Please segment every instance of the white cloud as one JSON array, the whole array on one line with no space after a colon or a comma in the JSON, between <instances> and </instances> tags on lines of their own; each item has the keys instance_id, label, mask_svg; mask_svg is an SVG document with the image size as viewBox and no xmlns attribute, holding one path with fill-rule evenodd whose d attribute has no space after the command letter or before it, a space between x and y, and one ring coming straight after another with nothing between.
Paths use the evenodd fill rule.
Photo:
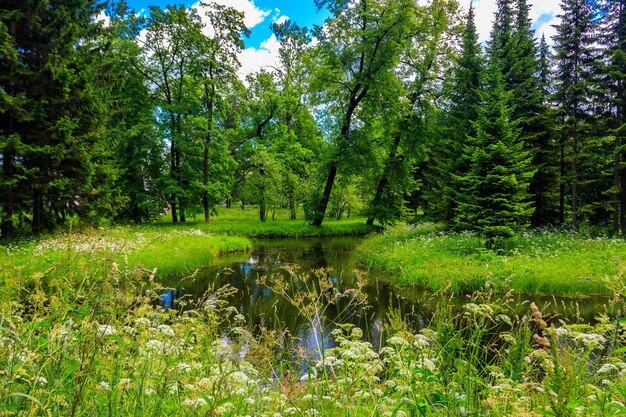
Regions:
<instances>
[{"instance_id":1,"label":"white cloud","mask_svg":"<svg viewBox=\"0 0 626 417\"><path fill-rule=\"evenodd\" d=\"M244 24L250 29L263 22L267 16L271 14L272 10L262 10L254 4L254 0L209 0L211 2L230 7L235 9L244 13ZM204 18L204 13L201 12L200 1L193 6L200 12L200 16Z\"/></svg>"},{"instance_id":2,"label":"white cloud","mask_svg":"<svg viewBox=\"0 0 626 417\"><path fill-rule=\"evenodd\" d=\"M535 0L535 2L530 2L531 8L530 17L534 23L540 16L551 16L550 20L544 22L537 28L535 33L537 38L541 38L542 34L545 34L548 43L552 43L551 36L555 34L555 29L551 26L557 24L559 20L556 16L561 13L560 0ZM496 0L479 0L474 2L475 16L476 24L479 35L479 41L482 42L489 39L492 25L497 7ZM466 11L469 7L470 0L461 0L461 4Z\"/></svg>"},{"instance_id":3,"label":"white cloud","mask_svg":"<svg viewBox=\"0 0 626 417\"><path fill-rule=\"evenodd\" d=\"M98 22L102 22L102 23L104 27L108 27L111 25L111 21L110 17L106 14L105 14L104 10L101 10L97 16L95 17L95 21Z\"/></svg>"},{"instance_id":4,"label":"white cloud","mask_svg":"<svg viewBox=\"0 0 626 417\"><path fill-rule=\"evenodd\" d=\"M238 56L241 64L241 68L239 72L240 79L244 80L247 75L258 71L261 69L265 69L270 71L279 64L279 52L280 44L273 33L269 38L262 42L259 49L253 48L247 48Z\"/></svg>"},{"instance_id":5,"label":"white cloud","mask_svg":"<svg viewBox=\"0 0 626 417\"><path fill-rule=\"evenodd\" d=\"M289 17L285 15L280 15L280 16L274 19L273 22L279 25L283 23L288 20L289 20Z\"/></svg>"}]
</instances>

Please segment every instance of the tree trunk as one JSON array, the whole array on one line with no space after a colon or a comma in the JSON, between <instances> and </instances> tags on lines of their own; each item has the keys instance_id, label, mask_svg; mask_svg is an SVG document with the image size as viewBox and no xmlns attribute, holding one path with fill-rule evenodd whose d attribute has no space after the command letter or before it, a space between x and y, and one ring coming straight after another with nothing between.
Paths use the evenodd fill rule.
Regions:
<instances>
[{"instance_id":1,"label":"tree trunk","mask_svg":"<svg viewBox=\"0 0 626 417\"><path fill-rule=\"evenodd\" d=\"M296 220L296 215L295 194L295 190L290 186L289 194L288 198L288 202L290 213L290 220Z\"/></svg>"},{"instance_id":2,"label":"tree trunk","mask_svg":"<svg viewBox=\"0 0 626 417\"><path fill-rule=\"evenodd\" d=\"M204 88L207 111L207 135L204 142L203 163L203 184L205 188L203 192L203 197L204 223L210 223L210 212L208 191L206 189L209 180L208 167L209 162L208 159L209 147L212 137L213 114L215 91L215 83L211 84L210 93L208 86L204 82Z\"/></svg>"},{"instance_id":3,"label":"tree trunk","mask_svg":"<svg viewBox=\"0 0 626 417\"><path fill-rule=\"evenodd\" d=\"M575 126L573 134L572 165L572 200L571 204L572 216L572 221L571 223L573 231L577 231L577 208L577 201L578 197L577 188L577 184L578 180L577 175L577 157L578 137L578 133L577 126Z\"/></svg>"},{"instance_id":4,"label":"tree trunk","mask_svg":"<svg viewBox=\"0 0 626 417\"><path fill-rule=\"evenodd\" d=\"M334 162L331 161L328 175L325 187L322 196L314 213L313 214L313 225L319 227L322 223L327 209L337 172L337 167ZM351 124L351 120L353 113L361 100L364 98L367 93L368 89L365 87L357 97L356 93L360 88L355 87L354 89L348 105L339 137L340 143L347 140L349 133Z\"/></svg>"},{"instance_id":5,"label":"tree trunk","mask_svg":"<svg viewBox=\"0 0 626 417\"><path fill-rule=\"evenodd\" d=\"M171 194L170 198L171 202L170 204L171 206L171 211L172 219L173 223L177 223L178 221L177 211L176 196L175 194Z\"/></svg>"},{"instance_id":6,"label":"tree trunk","mask_svg":"<svg viewBox=\"0 0 626 417\"><path fill-rule=\"evenodd\" d=\"M621 191L620 168L620 141L619 135L616 135L614 144L615 148L614 161L614 172L613 185L614 189L613 204L613 237L618 237L620 229L620 206L622 190Z\"/></svg>"},{"instance_id":7,"label":"tree trunk","mask_svg":"<svg viewBox=\"0 0 626 417\"><path fill-rule=\"evenodd\" d=\"M322 224L326 211L332 190L332 189L337 172L337 168L335 164L331 163L324 191L315 212L313 214L313 225L318 227Z\"/></svg>"},{"instance_id":8,"label":"tree trunk","mask_svg":"<svg viewBox=\"0 0 626 417\"><path fill-rule=\"evenodd\" d=\"M560 175L559 188L559 222L562 226L565 222L565 135L563 134L561 138L560 149L560 170L559 177Z\"/></svg>"},{"instance_id":9,"label":"tree trunk","mask_svg":"<svg viewBox=\"0 0 626 417\"><path fill-rule=\"evenodd\" d=\"M3 214L2 223L0 226L0 237L5 238L14 235L13 219L14 209L13 185L9 185L5 187L2 197L3 201ZM8 149L3 152L3 174L5 181L12 181L14 174L14 153Z\"/></svg>"},{"instance_id":10,"label":"tree trunk","mask_svg":"<svg viewBox=\"0 0 626 417\"><path fill-rule=\"evenodd\" d=\"M33 205L32 230L34 233L38 233L42 231L44 227L44 208L43 197L41 189L36 186L33 189L32 196L33 200L32 203Z\"/></svg>"},{"instance_id":11,"label":"tree trunk","mask_svg":"<svg viewBox=\"0 0 626 417\"><path fill-rule=\"evenodd\" d=\"M389 177L390 161L396 158L397 153L399 146L401 138L401 134L399 133L395 135L393 145L386 162L383 171L381 178L379 180L375 196L370 205L370 212L367 220L366 225L372 226L375 218L374 210L381 202L382 196L385 189L389 184Z\"/></svg>"},{"instance_id":12,"label":"tree trunk","mask_svg":"<svg viewBox=\"0 0 626 417\"><path fill-rule=\"evenodd\" d=\"M172 136L170 139L170 176L174 179L176 179L176 141L174 136L175 126L175 119L173 115L170 115L170 131L172 132ZM176 193L172 192L170 198L172 220L174 224L178 222L177 209L177 198Z\"/></svg>"},{"instance_id":13,"label":"tree trunk","mask_svg":"<svg viewBox=\"0 0 626 417\"><path fill-rule=\"evenodd\" d=\"M259 196L259 215L261 223L267 221L267 211L265 195L264 174L264 170L261 166L259 169L259 174L261 178L261 188Z\"/></svg>"}]
</instances>

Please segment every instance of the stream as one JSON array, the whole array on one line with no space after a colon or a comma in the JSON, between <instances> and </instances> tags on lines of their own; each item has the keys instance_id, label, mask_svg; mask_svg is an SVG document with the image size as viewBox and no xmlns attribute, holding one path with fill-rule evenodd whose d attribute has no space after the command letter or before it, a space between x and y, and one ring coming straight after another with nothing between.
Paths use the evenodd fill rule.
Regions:
<instances>
[{"instance_id":1,"label":"stream","mask_svg":"<svg viewBox=\"0 0 626 417\"><path fill-rule=\"evenodd\" d=\"M333 347L335 343L331 332L338 324L351 323L363 329L365 337L377 348L383 344L385 323L390 312L398 313L417 330L428 325L437 302L451 303L456 309L473 300L469 295L443 296L418 288L397 287L391 284L388 273L378 270L358 271L355 250L362 238L342 238L256 240L250 253L224 255L215 264L204 267L191 276L171 277L162 283L169 288L162 293L161 304L164 308L184 308L195 303L209 290L229 284L238 290L229 301L246 319L246 324L253 333L264 327L270 329L287 329L300 340L300 347L309 350ZM563 321L569 323L594 323L598 313L614 314L606 310L606 298L571 298L518 296L515 309L516 314L529 314L528 302L535 301L548 320L554 322ZM322 293L320 307L312 311L303 307L306 303L295 303L279 293L283 291L291 298L314 287L319 294L320 275L327 284ZM353 290L358 288L359 279L363 284L360 291L367 296L367 304L358 304ZM260 277L274 275L281 281L268 286L262 283Z\"/></svg>"}]
</instances>

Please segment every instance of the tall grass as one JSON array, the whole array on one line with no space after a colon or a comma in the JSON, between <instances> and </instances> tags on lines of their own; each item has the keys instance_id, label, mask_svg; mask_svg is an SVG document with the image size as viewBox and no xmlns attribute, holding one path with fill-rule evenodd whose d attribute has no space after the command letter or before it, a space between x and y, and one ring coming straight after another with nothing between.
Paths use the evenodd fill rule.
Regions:
<instances>
[{"instance_id":1,"label":"tall grass","mask_svg":"<svg viewBox=\"0 0 626 417\"><path fill-rule=\"evenodd\" d=\"M487 292L474 295L461 313L455 313L442 301L431 323L423 329L413 328L404 321L402 312L393 310L386 323L382 347L364 340L367 330L335 322L332 343L319 345L312 351L297 350L294 336L280 329L250 328L236 307L229 304L233 287L211 288L199 302L186 311L164 310L153 304L161 289L147 270L94 259L101 271L83 271L24 292L17 287L15 277L4 275L0 292L5 302L0 308L0 413L8 415L209 416L298 416L535 415L534 409L545 415L614 415L625 411L626 366L620 326L604 321L594 328L548 327L537 308L524 316L513 314L507 300ZM294 275L290 278L266 277L266 284L292 301L312 325L326 309L344 304L365 307L358 288L338 293L322 270L314 281Z\"/></svg>"},{"instance_id":2,"label":"tall grass","mask_svg":"<svg viewBox=\"0 0 626 417\"><path fill-rule=\"evenodd\" d=\"M360 248L359 253L363 263L368 266L382 268L392 273L395 281L403 285L418 285L437 290L451 285L454 291L472 292L488 284L502 291L513 289L521 293L575 295L611 294L606 282L618 278L626 263L626 242L614 239L584 237L568 232L544 230L526 233L508 241L502 242L496 251L485 250L482 239L474 234L444 232L437 224L425 224L399 227L367 240Z\"/></svg>"},{"instance_id":3,"label":"tall grass","mask_svg":"<svg viewBox=\"0 0 626 417\"><path fill-rule=\"evenodd\" d=\"M115 261L119 264L125 263L135 266L157 268L159 275L187 272L213 261L220 254L248 250L252 244L249 239L235 236L214 235L193 227L162 229L151 227L116 227L104 229L89 229L76 233L60 233L35 239L12 242L4 246L0 246L0 268L11 269L12 273L27 279L31 277L37 278L60 269L68 273L76 269L90 269L94 262L104 260Z\"/></svg>"},{"instance_id":4,"label":"tall grass","mask_svg":"<svg viewBox=\"0 0 626 417\"><path fill-rule=\"evenodd\" d=\"M55 262L25 264L25 254L14 248L3 260L0 279L0 415L105 416L301 416L552 415L559 416L614 415L626 412L625 325L599 316L599 325L549 325L536 305L520 316L509 294L499 295L488 289L471 294L461 313L451 308L444 291L432 298L439 301L432 320L418 328L406 322L404 312L393 309L385 322L376 324L383 334L379 347L366 340L370 330L341 323L346 314L369 314L360 286L339 292L326 271L317 271L315 280L303 275L265 277L264 284L296 306L309 327L319 327L326 311L336 308L338 319L330 325L333 339L323 339L310 350L302 350L296 336L282 327L255 327L231 301L236 290L229 286L209 289L202 298L180 310L165 310L157 305L162 289L151 265L130 261L130 253L140 257L142 247L131 248L108 235L105 240L97 235L86 240L88 250L54 241L62 250L48 248L37 256L50 255ZM272 320L278 324L286 319L277 313ZM177 234L167 245L176 244Z\"/></svg>"}]
</instances>

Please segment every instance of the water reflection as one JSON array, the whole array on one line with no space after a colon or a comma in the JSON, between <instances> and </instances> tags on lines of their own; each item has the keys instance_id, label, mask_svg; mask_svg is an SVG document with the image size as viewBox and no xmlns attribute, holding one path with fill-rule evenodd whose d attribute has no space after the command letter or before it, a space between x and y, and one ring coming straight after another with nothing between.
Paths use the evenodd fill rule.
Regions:
<instances>
[{"instance_id":1,"label":"water reflection","mask_svg":"<svg viewBox=\"0 0 626 417\"><path fill-rule=\"evenodd\" d=\"M368 271L367 284L361 288L368 298L368 306L356 305L350 296L340 297L359 285L359 273L355 273L354 249L360 240L353 238L334 238L330 239L313 239L256 241L252 253L239 255L225 264L208 267L202 270L191 279L172 279L164 284L173 287L162 294L161 303L164 308L179 308L181 297L199 300L211 285L215 289L228 283L239 290L231 301L238 311L245 316L249 330L255 333L261 328L276 329L286 329L300 339L299 346L315 356L321 350L335 346L332 330L340 323L350 323L362 328L375 349L384 344L384 332L387 316L391 310L398 312L417 329L427 326L432 317L434 306L439 301L459 307L471 300L466 295L445 299L416 288L397 288L385 283L385 277L382 272ZM285 281L293 286L288 292L292 297L298 292L320 287L320 269L324 269L327 278L332 282L332 294L323 294L326 298L335 300L312 312L304 313L285 298L260 282L260 277L278 273ZM591 322L600 311L612 315L605 307L606 299L588 299L582 300L532 297L546 315L570 322ZM523 296L518 299L516 310L520 314L528 314L528 297ZM299 276L304 273L305 280L293 281L294 273Z\"/></svg>"}]
</instances>

